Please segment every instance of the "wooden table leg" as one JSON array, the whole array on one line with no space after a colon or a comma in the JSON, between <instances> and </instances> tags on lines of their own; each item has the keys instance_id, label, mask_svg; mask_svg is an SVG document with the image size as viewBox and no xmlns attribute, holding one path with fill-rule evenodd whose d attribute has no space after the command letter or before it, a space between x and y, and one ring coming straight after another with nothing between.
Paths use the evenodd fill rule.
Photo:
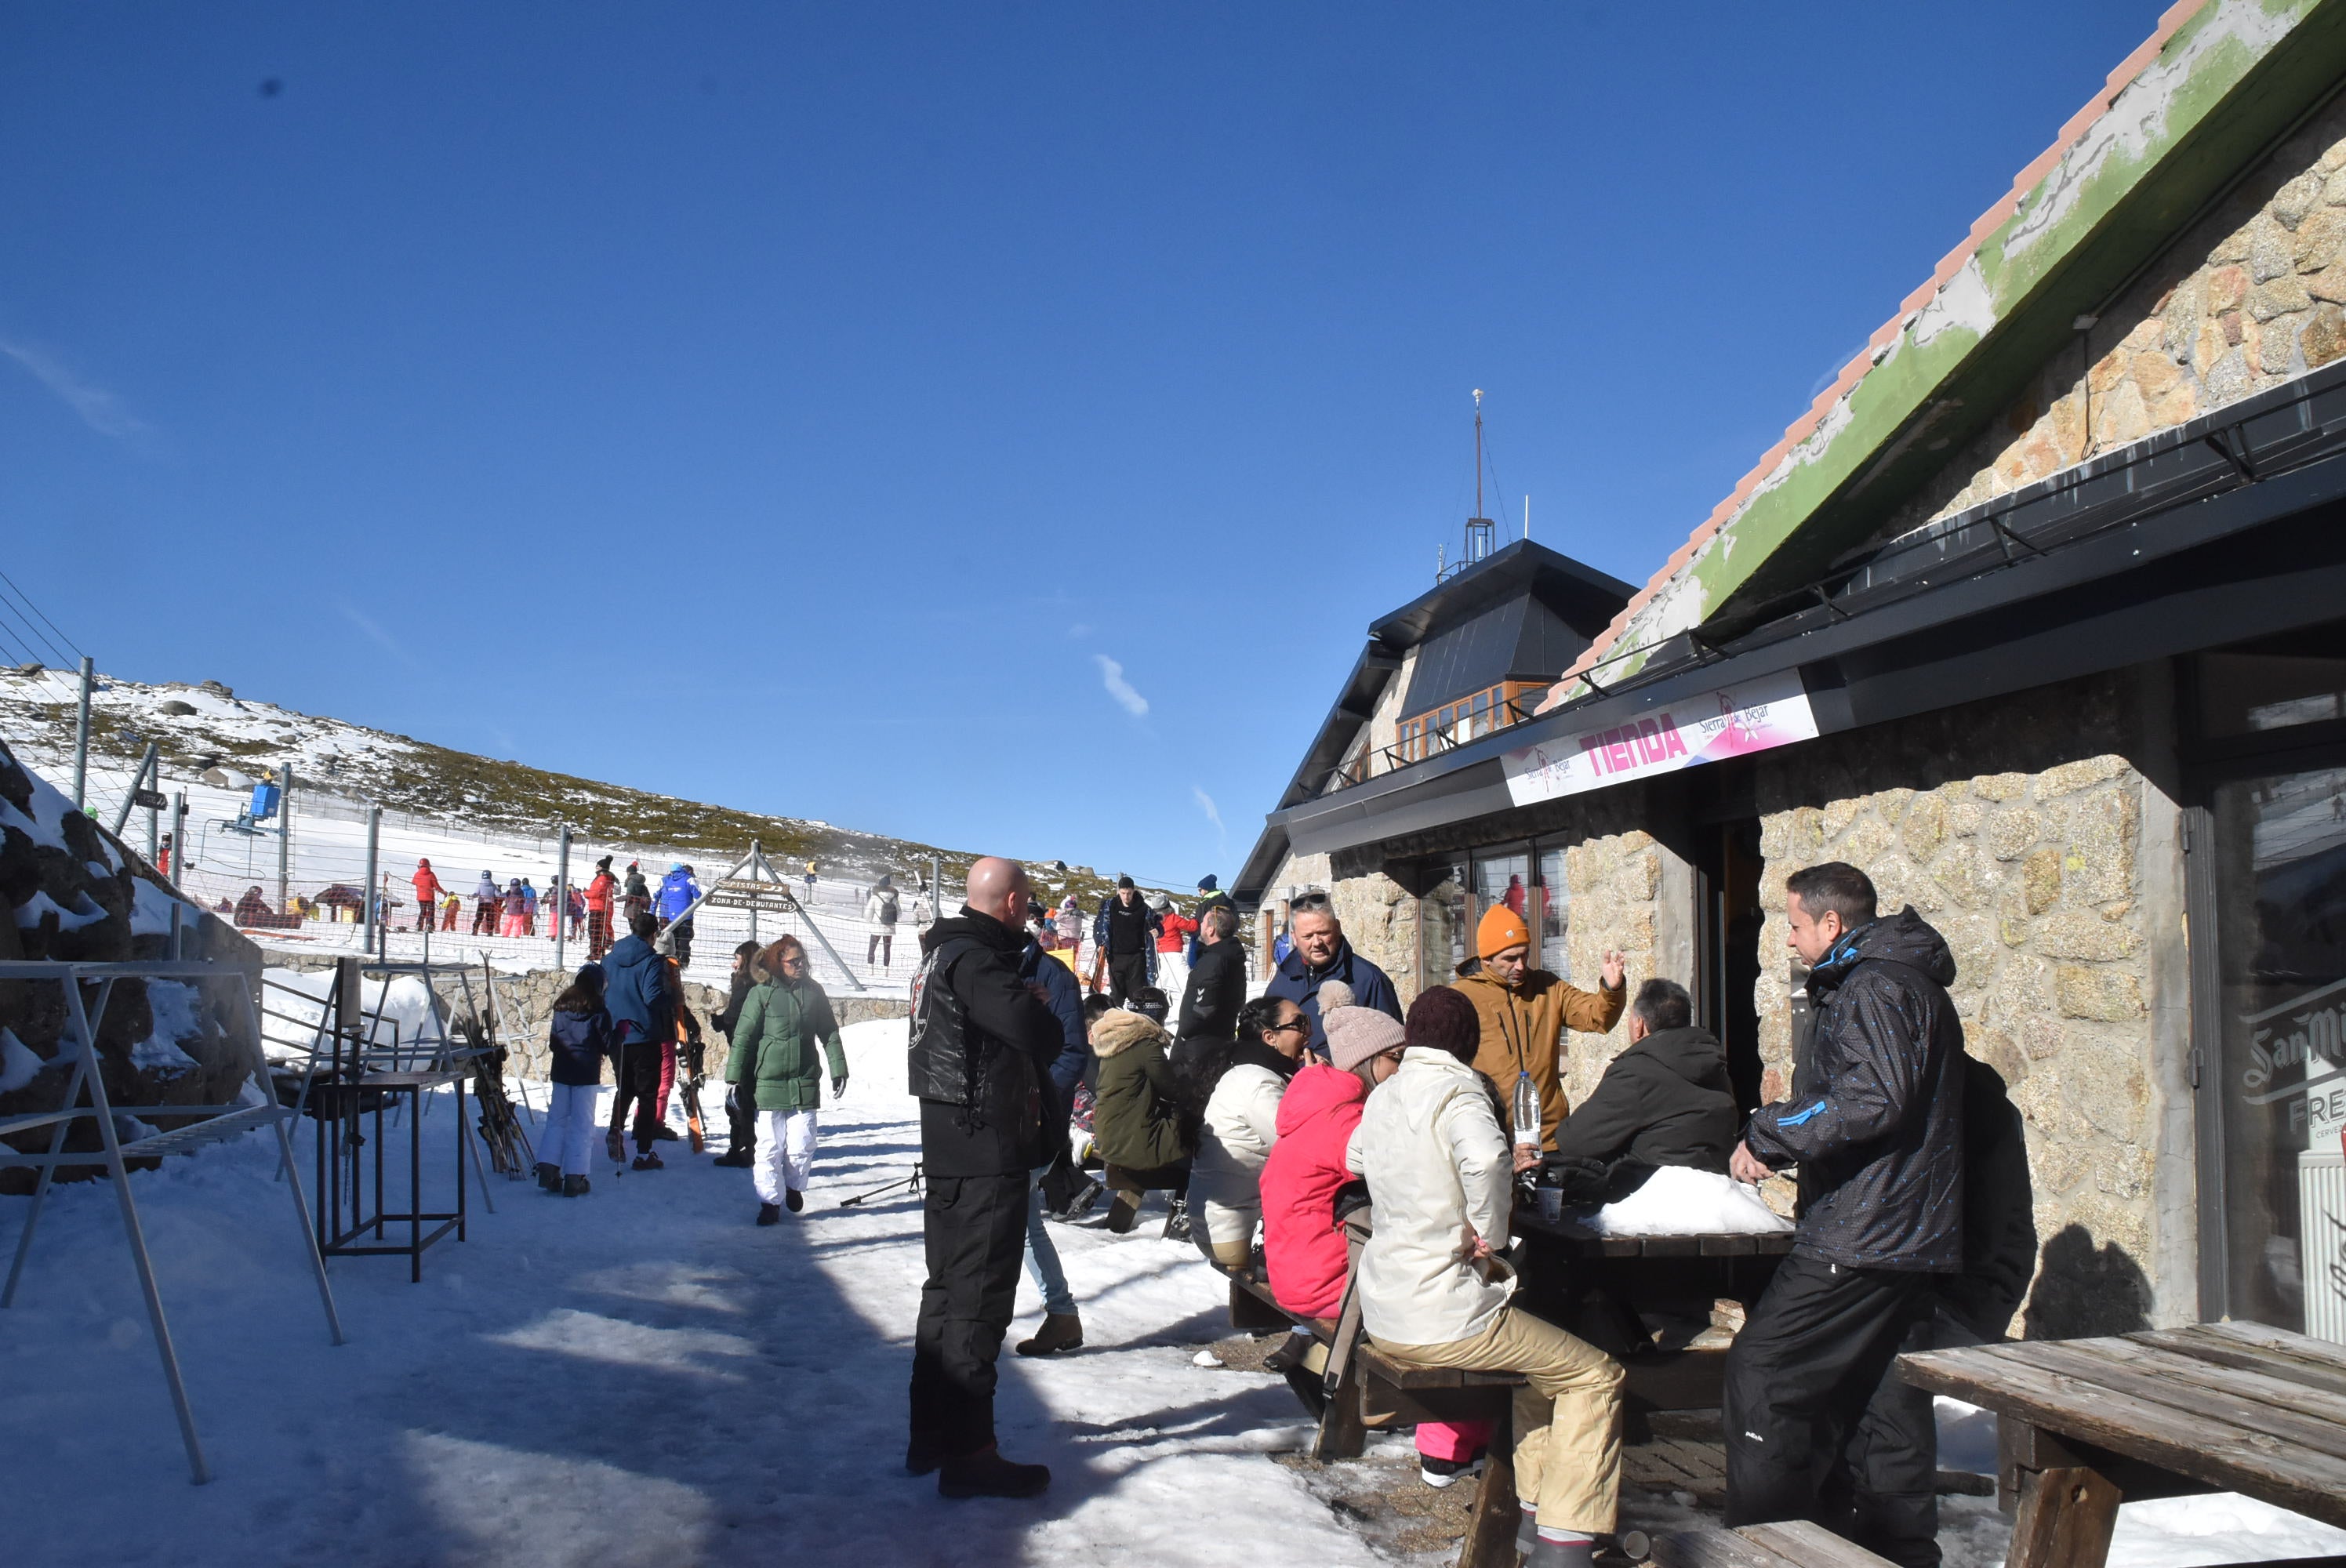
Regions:
<instances>
[{"instance_id":1,"label":"wooden table leg","mask_svg":"<svg viewBox=\"0 0 2346 1568\"><path fill-rule=\"evenodd\" d=\"M1521 1513L1513 1469L1512 1398L1503 1399L1493 1424L1483 1475L1478 1486L1468 1529L1458 1560L1458 1568L1517 1568L1515 1537Z\"/></svg>"},{"instance_id":2,"label":"wooden table leg","mask_svg":"<svg viewBox=\"0 0 2346 1568\"><path fill-rule=\"evenodd\" d=\"M2020 1480L2018 1510L2005 1568L2101 1568L2106 1559L2121 1496L2119 1490L2096 1470L2085 1467L2062 1467L2023 1472Z\"/></svg>"}]
</instances>

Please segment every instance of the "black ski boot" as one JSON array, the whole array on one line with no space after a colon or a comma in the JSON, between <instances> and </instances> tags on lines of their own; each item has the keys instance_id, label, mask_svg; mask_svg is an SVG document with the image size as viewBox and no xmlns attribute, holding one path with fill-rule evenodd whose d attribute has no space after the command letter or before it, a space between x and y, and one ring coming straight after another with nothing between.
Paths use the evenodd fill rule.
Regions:
<instances>
[{"instance_id":1,"label":"black ski boot","mask_svg":"<svg viewBox=\"0 0 2346 1568\"><path fill-rule=\"evenodd\" d=\"M561 1186L561 1195L567 1198L586 1196L590 1190L589 1178L583 1175L564 1176Z\"/></svg>"},{"instance_id":2,"label":"black ski boot","mask_svg":"<svg viewBox=\"0 0 2346 1568\"><path fill-rule=\"evenodd\" d=\"M755 1222L759 1227L770 1227L779 1223L781 1212L780 1207L770 1203L760 1203Z\"/></svg>"},{"instance_id":3,"label":"black ski boot","mask_svg":"<svg viewBox=\"0 0 2346 1568\"><path fill-rule=\"evenodd\" d=\"M560 1190L561 1176L558 1166L549 1162L540 1161L536 1167L536 1176L537 1184L542 1189L550 1194L556 1193Z\"/></svg>"},{"instance_id":4,"label":"black ski boot","mask_svg":"<svg viewBox=\"0 0 2346 1568\"><path fill-rule=\"evenodd\" d=\"M789 1188L786 1192L785 1203L789 1210L794 1214L803 1210L804 1201L802 1193L800 1189Z\"/></svg>"}]
</instances>

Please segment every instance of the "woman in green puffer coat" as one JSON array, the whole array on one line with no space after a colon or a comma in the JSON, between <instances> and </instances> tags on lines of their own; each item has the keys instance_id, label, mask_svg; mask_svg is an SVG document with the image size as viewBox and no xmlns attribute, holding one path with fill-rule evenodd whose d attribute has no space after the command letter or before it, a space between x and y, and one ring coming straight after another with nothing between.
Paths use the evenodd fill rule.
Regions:
<instances>
[{"instance_id":1,"label":"woman in green puffer coat","mask_svg":"<svg viewBox=\"0 0 2346 1568\"><path fill-rule=\"evenodd\" d=\"M783 1207L801 1211L812 1165L823 1063L815 1047L819 1041L825 1054L834 1096L843 1092L848 1077L842 1044L829 998L811 976L805 949L795 936L785 936L763 949L752 962L760 981L745 994L729 1036L732 1045L726 1074L739 1098L754 1105L758 1124L752 1172L760 1204L756 1224L777 1224Z\"/></svg>"},{"instance_id":2,"label":"woman in green puffer coat","mask_svg":"<svg viewBox=\"0 0 2346 1568\"><path fill-rule=\"evenodd\" d=\"M1104 1180L1113 1196L1107 1228L1119 1235L1132 1230L1146 1192L1161 1189L1177 1194L1175 1216L1168 1221L1169 1236L1181 1214L1178 1196L1188 1187L1193 1135L1186 1125L1176 1074L1166 1055L1168 1038L1161 1025L1145 1013L1113 1008L1093 1022L1089 1038L1098 1062L1093 1137L1105 1166Z\"/></svg>"}]
</instances>

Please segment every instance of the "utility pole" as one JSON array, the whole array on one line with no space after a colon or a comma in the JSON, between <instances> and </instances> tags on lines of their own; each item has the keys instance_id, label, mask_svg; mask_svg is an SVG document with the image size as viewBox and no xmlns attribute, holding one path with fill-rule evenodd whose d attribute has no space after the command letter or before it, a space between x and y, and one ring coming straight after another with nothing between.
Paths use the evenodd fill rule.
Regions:
<instances>
[{"instance_id":1,"label":"utility pole","mask_svg":"<svg viewBox=\"0 0 2346 1568\"><path fill-rule=\"evenodd\" d=\"M277 881L277 904L280 914L287 911L290 880L291 809L293 778L291 763L286 763L280 769L279 809L280 825L280 844Z\"/></svg>"},{"instance_id":2,"label":"utility pole","mask_svg":"<svg viewBox=\"0 0 2346 1568\"><path fill-rule=\"evenodd\" d=\"M750 901L749 920L749 940L753 942L759 941L757 895L753 892ZM760 840L753 839L750 847L750 879L753 884L757 881L756 868L761 861Z\"/></svg>"},{"instance_id":3,"label":"utility pole","mask_svg":"<svg viewBox=\"0 0 2346 1568\"><path fill-rule=\"evenodd\" d=\"M374 888L378 868L379 836L382 810L379 805L370 804L367 822L366 863L365 878L362 890L362 950L371 952L374 944L378 921L376 911Z\"/></svg>"},{"instance_id":4,"label":"utility pole","mask_svg":"<svg viewBox=\"0 0 2346 1568\"><path fill-rule=\"evenodd\" d=\"M553 916L556 969L558 973L566 972L565 960L567 899L572 833L570 827L565 823L560 831L559 863L556 881Z\"/></svg>"},{"instance_id":5,"label":"utility pole","mask_svg":"<svg viewBox=\"0 0 2346 1568\"><path fill-rule=\"evenodd\" d=\"M73 798L76 809L84 809L87 805L87 780L90 730L91 706L94 683L94 661L88 655L80 659L78 705Z\"/></svg>"},{"instance_id":6,"label":"utility pole","mask_svg":"<svg viewBox=\"0 0 2346 1568\"><path fill-rule=\"evenodd\" d=\"M172 799L173 819L171 863L168 880L175 888L181 886L189 851L185 832L187 814L186 793L182 790L174 792Z\"/></svg>"}]
</instances>

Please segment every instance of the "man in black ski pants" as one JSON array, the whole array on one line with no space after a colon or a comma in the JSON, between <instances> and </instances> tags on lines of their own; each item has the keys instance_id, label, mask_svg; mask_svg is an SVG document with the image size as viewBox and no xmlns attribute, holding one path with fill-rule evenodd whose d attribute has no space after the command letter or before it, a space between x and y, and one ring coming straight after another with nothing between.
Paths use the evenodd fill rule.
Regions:
<instances>
[{"instance_id":1,"label":"man in black ski pants","mask_svg":"<svg viewBox=\"0 0 2346 1568\"><path fill-rule=\"evenodd\" d=\"M1727 1464L1726 1524L1812 1520L1906 1568L1938 1568L1935 1431L1932 1397L1896 1377L1894 1357L1928 1347L1940 1283L1964 1265L1964 1033L1946 988L1956 970L1945 941L1912 909L1879 920L1874 886L1861 870L1835 861L1796 871L1787 881L1790 946L1806 963L1815 1025L1807 1065L1796 1074L1790 1098L1756 1110L1729 1161L1732 1175L1748 1182L1798 1164L1803 1206L1793 1246L1729 1353L1723 1410Z\"/></svg>"},{"instance_id":2,"label":"man in black ski pants","mask_svg":"<svg viewBox=\"0 0 2346 1568\"><path fill-rule=\"evenodd\" d=\"M1047 1158L1044 1108L1056 1102L1046 1074L1064 1044L1063 1027L1042 996L1017 976L1030 882L1018 862L989 856L970 868L967 901L957 915L922 932L923 965L915 984L908 1085L921 1102L926 1273L916 1327L906 1469L915 1476L939 1471L939 1494L948 1497L1035 1496L1050 1483L1047 1466L1014 1463L999 1455L993 1431L996 1360L1012 1316L1027 1229L1029 1173Z\"/></svg>"},{"instance_id":3,"label":"man in black ski pants","mask_svg":"<svg viewBox=\"0 0 2346 1568\"><path fill-rule=\"evenodd\" d=\"M1095 923L1095 942L1106 964L1112 1000L1121 1007L1155 982L1155 944L1161 921L1140 898L1131 877L1120 876L1114 894L1101 903Z\"/></svg>"},{"instance_id":4,"label":"man in black ski pants","mask_svg":"<svg viewBox=\"0 0 2346 1568\"><path fill-rule=\"evenodd\" d=\"M753 1087L744 1084L729 1087L726 1104L729 1125L728 1151L712 1161L712 1165L746 1169L754 1166L756 1115ZM759 973L752 966L762 944L753 941L743 941L734 951L727 1003L711 1022L715 1030L727 1037L730 1053L732 1032L748 993L758 983Z\"/></svg>"}]
</instances>

